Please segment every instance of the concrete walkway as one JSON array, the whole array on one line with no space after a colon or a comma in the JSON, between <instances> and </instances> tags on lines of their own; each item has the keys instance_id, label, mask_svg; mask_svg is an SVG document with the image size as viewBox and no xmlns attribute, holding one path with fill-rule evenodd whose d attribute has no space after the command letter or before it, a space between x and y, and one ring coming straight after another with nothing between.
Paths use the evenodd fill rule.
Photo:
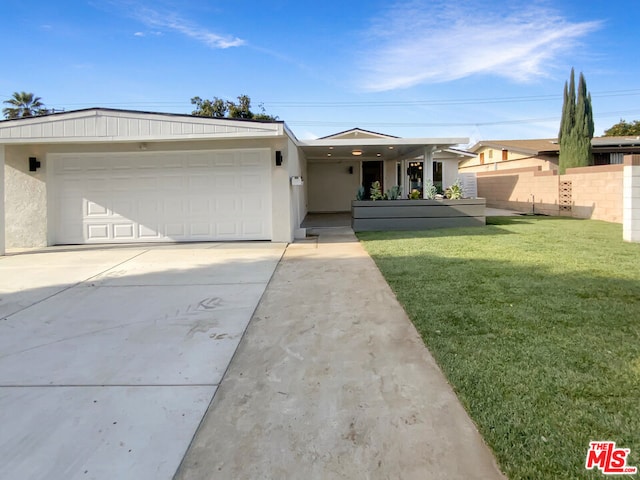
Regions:
<instances>
[{"instance_id":1,"label":"concrete walkway","mask_svg":"<svg viewBox=\"0 0 640 480\"><path fill-rule=\"evenodd\" d=\"M301 478L306 479L503 479L491 454L370 257L365 252L349 228L321 229L319 239L290 245L271 280L210 407L175 477L180 480Z\"/></svg>"}]
</instances>

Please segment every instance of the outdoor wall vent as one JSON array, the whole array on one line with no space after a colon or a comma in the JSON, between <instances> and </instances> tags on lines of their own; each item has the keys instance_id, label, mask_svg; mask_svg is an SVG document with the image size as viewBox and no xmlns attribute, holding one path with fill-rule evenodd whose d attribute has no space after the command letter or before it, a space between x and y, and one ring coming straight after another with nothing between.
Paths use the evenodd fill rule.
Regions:
<instances>
[{"instance_id":1,"label":"outdoor wall vent","mask_svg":"<svg viewBox=\"0 0 640 480\"><path fill-rule=\"evenodd\" d=\"M29 170L30 172L34 172L38 170L37 169L41 167L41 162L36 159L36 157L29 157Z\"/></svg>"}]
</instances>

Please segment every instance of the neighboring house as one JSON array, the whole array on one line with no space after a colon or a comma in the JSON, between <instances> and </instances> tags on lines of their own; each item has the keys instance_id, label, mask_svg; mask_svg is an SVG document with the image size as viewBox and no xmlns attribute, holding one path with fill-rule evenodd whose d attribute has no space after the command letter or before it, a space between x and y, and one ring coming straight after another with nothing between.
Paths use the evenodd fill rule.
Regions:
<instances>
[{"instance_id":1,"label":"neighboring house","mask_svg":"<svg viewBox=\"0 0 640 480\"><path fill-rule=\"evenodd\" d=\"M624 155L635 154L640 154L640 136L629 136L623 137L615 136L594 137L592 140L592 148L595 165L622 164Z\"/></svg>"},{"instance_id":2,"label":"neighboring house","mask_svg":"<svg viewBox=\"0 0 640 480\"><path fill-rule=\"evenodd\" d=\"M557 139L532 139L530 140L490 140L477 142L469 151L475 154L474 158L466 159L460 162L459 167L461 173L470 172L482 172L529 167L539 167L540 171L558 170L558 164L560 148ZM640 137L634 136L626 137L593 137L592 142L592 148L594 165L623 164L623 155L640 153Z\"/></svg>"},{"instance_id":3,"label":"neighboring house","mask_svg":"<svg viewBox=\"0 0 640 480\"><path fill-rule=\"evenodd\" d=\"M300 226L307 212L348 211L360 185L379 180L385 190L399 184L405 196L413 188L422 188L427 178L445 187L456 181L458 161L469 153L453 148L468 141L463 138L429 139L398 138L357 129L316 140L299 141L282 121L267 122L96 108L0 122L0 255L8 248L66 244L237 240L265 240L289 242L305 233Z\"/></svg>"},{"instance_id":4,"label":"neighboring house","mask_svg":"<svg viewBox=\"0 0 640 480\"><path fill-rule=\"evenodd\" d=\"M543 171L558 169L559 146L556 139L534 139L530 140L491 140L479 142L469 149L476 157L460 161L459 168L461 173L472 172L481 172L531 167L539 167Z\"/></svg>"}]
</instances>

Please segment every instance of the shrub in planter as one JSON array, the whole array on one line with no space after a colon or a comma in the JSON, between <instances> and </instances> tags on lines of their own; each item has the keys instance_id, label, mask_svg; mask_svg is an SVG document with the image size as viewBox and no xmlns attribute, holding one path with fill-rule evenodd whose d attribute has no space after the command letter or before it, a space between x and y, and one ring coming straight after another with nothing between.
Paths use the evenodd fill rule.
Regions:
<instances>
[{"instance_id":1,"label":"shrub in planter","mask_svg":"<svg viewBox=\"0 0 640 480\"><path fill-rule=\"evenodd\" d=\"M448 199L462 199L464 194L464 192L459 180L456 181L456 182L445 190L445 197Z\"/></svg>"},{"instance_id":2,"label":"shrub in planter","mask_svg":"<svg viewBox=\"0 0 640 480\"><path fill-rule=\"evenodd\" d=\"M430 181L432 180L428 180L425 182L424 193L424 198L427 199L435 199L437 194L438 194L437 187Z\"/></svg>"},{"instance_id":3,"label":"shrub in planter","mask_svg":"<svg viewBox=\"0 0 640 480\"><path fill-rule=\"evenodd\" d=\"M400 197L401 193L401 189L400 187L396 185L386 191L385 195L386 199L391 200L396 200Z\"/></svg>"},{"instance_id":4,"label":"shrub in planter","mask_svg":"<svg viewBox=\"0 0 640 480\"><path fill-rule=\"evenodd\" d=\"M379 181L376 181L372 183L370 191L370 199L374 201L376 200L380 200L384 198L381 190L381 186Z\"/></svg>"}]
</instances>

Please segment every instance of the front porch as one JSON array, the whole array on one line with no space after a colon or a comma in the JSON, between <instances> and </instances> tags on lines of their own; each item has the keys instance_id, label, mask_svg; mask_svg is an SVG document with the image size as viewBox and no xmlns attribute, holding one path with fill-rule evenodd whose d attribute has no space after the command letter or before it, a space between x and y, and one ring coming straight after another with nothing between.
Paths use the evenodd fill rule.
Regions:
<instances>
[{"instance_id":1,"label":"front porch","mask_svg":"<svg viewBox=\"0 0 640 480\"><path fill-rule=\"evenodd\" d=\"M351 212L351 204L361 186L364 190L364 199L368 199L372 183L378 181L384 194L393 187L399 187L400 198L409 198L412 191L417 190L421 198L427 182L432 182L441 192L458 179L458 163L462 158L474 155L455 147L468 141L464 138L400 138L359 129L354 129L342 133L312 141L301 142L300 146L307 161L307 209L309 213Z\"/></svg>"}]
</instances>

